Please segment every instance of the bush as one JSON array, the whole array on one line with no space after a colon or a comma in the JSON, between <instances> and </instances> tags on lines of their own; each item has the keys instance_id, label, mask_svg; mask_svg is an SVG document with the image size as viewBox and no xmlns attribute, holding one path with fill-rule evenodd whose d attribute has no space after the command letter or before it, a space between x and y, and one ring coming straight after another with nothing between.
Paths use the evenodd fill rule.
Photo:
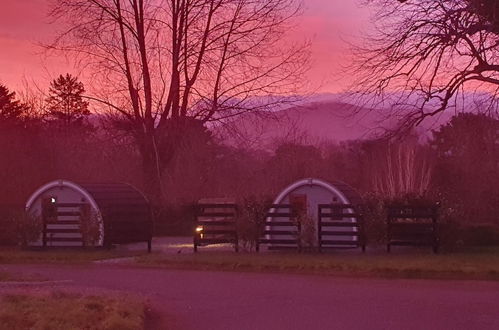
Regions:
<instances>
[{"instance_id":1,"label":"bush","mask_svg":"<svg viewBox=\"0 0 499 330\"><path fill-rule=\"evenodd\" d=\"M380 198L374 195L366 195L364 198L364 203L360 211L363 215L364 226L366 239L368 240L368 243L381 244L386 244L386 212L383 199Z\"/></svg>"},{"instance_id":2,"label":"bush","mask_svg":"<svg viewBox=\"0 0 499 330\"><path fill-rule=\"evenodd\" d=\"M306 210L302 211L304 212L299 212L299 213L296 219L297 222L300 223L301 228L300 235L300 241L301 247L307 249L311 249L315 246L316 240L316 229L315 225L316 221L314 218L307 214Z\"/></svg>"},{"instance_id":3,"label":"bush","mask_svg":"<svg viewBox=\"0 0 499 330\"><path fill-rule=\"evenodd\" d=\"M100 239L102 234L100 230L101 228L102 220L98 214L94 210L90 208L86 210L83 210L82 214L80 218L80 229L83 241L84 246L94 246Z\"/></svg>"},{"instance_id":4,"label":"bush","mask_svg":"<svg viewBox=\"0 0 499 330\"><path fill-rule=\"evenodd\" d=\"M0 245L17 245L26 246L31 242L38 240L41 236L42 232L42 221L41 216L34 214L28 214L21 207L9 206L0 209L0 223L2 230L0 230Z\"/></svg>"},{"instance_id":5,"label":"bush","mask_svg":"<svg viewBox=\"0 0 499 330\"><path fill-rule=\"evenodd\" d=\"M446 221L440 224L440 228L441 244L449 250L459 249L465 247L495 246L499 246L499 226L495 224L462 224L455 221Z\"/></svg>"},{"instance_id":6,"label":"bush","mask_svg":"<svg viewBox=\"0 0 499 330\"><path fill-rule=\"evenodd\" d=\"M407 194L396 198L386 199L384 201L385 206L398 206L419 207L432 207L439 204L439 202L432 199L428 197L415 194Z\"/></svg>"},{"instance_id":7,"label":"bush","mask_svg":"<svg viewBox=\"0 0 499 330\"><path fill-rule=\"evenodd\" d=\"M250 251L256 248L256 244L264 229L264 223L266 219L266 215L273 200L265 196L251 196L244 199L238 203L239 206L237 222L237 230L240 246L243 250Z\"/></svg>"},{"instance_id":8,"label":"bush","mask_svg":"<svg viewBox=\"0 0 499 330\"><path fill-rule=\"evenodd\" d=\"M42 219L40 215L27 212L23 211L14 214L13 217L14 220L17 224L17 235L18 243L22 246L26 246L30 243L36 241L41 237L43 229Z\"/></svg>"}]
</instances>

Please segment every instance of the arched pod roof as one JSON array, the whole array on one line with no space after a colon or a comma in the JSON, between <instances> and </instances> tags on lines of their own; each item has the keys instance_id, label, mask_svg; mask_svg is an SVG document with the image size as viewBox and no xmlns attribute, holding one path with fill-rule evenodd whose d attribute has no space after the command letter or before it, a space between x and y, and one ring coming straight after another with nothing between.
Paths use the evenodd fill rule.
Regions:
<instances>
[{"instance_id":1,"label":"arched pod roof","mask_svg":"<svg viewBox=\"0 0 499 330\"><path fill-rule=\"evenodd\" d=\"M344 182L338 181L327 182L320 179L314 178L305 178L307 179L302 179L295 182L286 187L276 198L274 201L274 204L280 204L290 193L299 188L305 186L320 186L331 192L339 197L342 203L349 204L358 205L362 203L362 198L358 192L350 186Z\"/></svg>"},{"instance_id":2,"label":"arched pod roof","mask_svg":"<svg viewBox=\"0 0 499 330\"><path fill-rule=\"evenodd\" d=\"M142 193L132 186L128 184L118 183L100 183L94 184L84 183L79 185L91 195L103 215L114 216L140 216L150 220L150 213L149 204L146 198Z\"/></svg>"},{"instance_id":3,"label":"arched pod roof","mask_svg":"<svg viewBox=\"0 0 499 330\"><path fill-rule=\"evenodd\" d=\"M99 209L98 205L94 199L84 188L77 184L73 182L66 180L54 180L42 186L32 193L25 205L27 211L33 204L42 194L51 189L57 187L68 187L78 192L86 198L93 208L97 210Z\"/></svg>"},{"instance_id":4,"label":"arched pod roof","mask_svg":"<svg viewBox=\"0 0 499 330\"><path fill-rule=\"evenodd\" d=\"M55 187L68 187L78 192L84 196L95 209L102 212L109 211L113 209L119 209L125 212L140 209L145 209L149 210L149 204L145 196L139 191L131 185L122 183L99 183L95 184L85 183L76 183L66 180L56 180L46 184L39 188L31 195L26 204L26 208L29 208L38 197L48 190Z\"/></svg>"}]
</instances>

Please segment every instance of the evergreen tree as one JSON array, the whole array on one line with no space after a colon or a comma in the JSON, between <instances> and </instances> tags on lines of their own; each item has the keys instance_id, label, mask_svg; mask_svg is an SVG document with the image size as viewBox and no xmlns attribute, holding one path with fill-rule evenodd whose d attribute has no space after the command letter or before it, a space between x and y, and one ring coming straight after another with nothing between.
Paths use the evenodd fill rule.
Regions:
<instances>
[{"instance_id":1,"label":"evergreen tree","mask_svg":"<svg viewBox=\"0 0 499 330\"><path fill-rule=\"evenodd\" d=\"M49 96L46 101L47 101L48 117L52 120L58 121L65 126L70 126L75 124L80 125L82 124L85 117L91 114L88 108L88 102L83 99L82 95L84 94L85 90L83 83L78 81L77 77L75 77L67 73L65 76L61 75L50 83Z\"/></svg>"},{"instance_id":2,"label":"evergreen tree","mask_svg":"<svg viewBox=\"0 0 499 330\"><path fill-rule=\"evenodd\" d=\"M24 114L27 107L15 99L15 92L10 92L6 86L0 84L0 123L9 123L17 122L21 120Z\"/></svg>"}]
</instances>

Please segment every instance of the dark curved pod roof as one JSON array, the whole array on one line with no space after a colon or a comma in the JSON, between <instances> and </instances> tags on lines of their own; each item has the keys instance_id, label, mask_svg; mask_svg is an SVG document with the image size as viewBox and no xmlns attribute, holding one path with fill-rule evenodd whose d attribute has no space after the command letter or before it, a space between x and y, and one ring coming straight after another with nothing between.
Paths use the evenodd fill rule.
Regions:
<instances>
[{"instance_id":1,"label":"dark curved pod roof","mask_svg":"<svg viewBox=\"0 0 499 330\"><path fill-rule=\"evenodd\" d=\"M113 220L119 220L121 216L125 217L136 216L143 216L145 220L150 220L151 215L149 203L143 194L131 185L122 183L101 183L103 184L80 183L79 185L91 195L99 207L102 214L106 216L112 216L116 218Z\"/></svg>"},{"instance_id":2,"label":"dark curved pod roof","mask_svg":"<svg viewBox=\"0 0 499 330\"><path fill-rule=\"evenodd\" d=\"M330 180L329 182L341 191L353 205L360 205L364 202L362 197L353 187L346 183L338 180Z\"/></svg>"},{"instance_id":3,"label":"dark curved pod roof","mask_svg":"<svg viewBox=\"0 0 499 330\"><path fill-rule=\"evenodd\" d=\"M84 183L78 184L91 195L97 204L102 215L103 221L106 228L104 238L104 244L113 243L125 243L140 240L148 240L152 235L152 217L149 203L143 194L131 185L122 183Z\"/></svg>"}]
</instances>

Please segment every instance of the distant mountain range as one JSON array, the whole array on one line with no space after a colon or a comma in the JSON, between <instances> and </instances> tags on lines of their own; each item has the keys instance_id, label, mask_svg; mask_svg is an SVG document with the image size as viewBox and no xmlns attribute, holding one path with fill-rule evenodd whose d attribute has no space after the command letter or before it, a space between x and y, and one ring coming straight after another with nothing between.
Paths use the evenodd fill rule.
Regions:
<instances>
[{"instance_id":1,"label":"distant mountain range","mask_svg":"<svg viewBox=\"0 0 499 330\"><path fill-rule=\"evenodd\" d=\"M276 142L284 140L298 142L311 142L332 141L337 142L349 140L366 139L381 135L388 129L393 129L397 124L397 118L390 115L390 110L370 109L342 102L334 95L328 97L323 95L309 103L305 103L271 113L259 114L249 113L238 117L224 127L225 142L229 144L242 145L248 147L268 147ZM436 129L450 119L454 113L447 112L437 116L427 119L415 129L422 135L430 136L432 130Z\"/></svg>"}]
</instances>

